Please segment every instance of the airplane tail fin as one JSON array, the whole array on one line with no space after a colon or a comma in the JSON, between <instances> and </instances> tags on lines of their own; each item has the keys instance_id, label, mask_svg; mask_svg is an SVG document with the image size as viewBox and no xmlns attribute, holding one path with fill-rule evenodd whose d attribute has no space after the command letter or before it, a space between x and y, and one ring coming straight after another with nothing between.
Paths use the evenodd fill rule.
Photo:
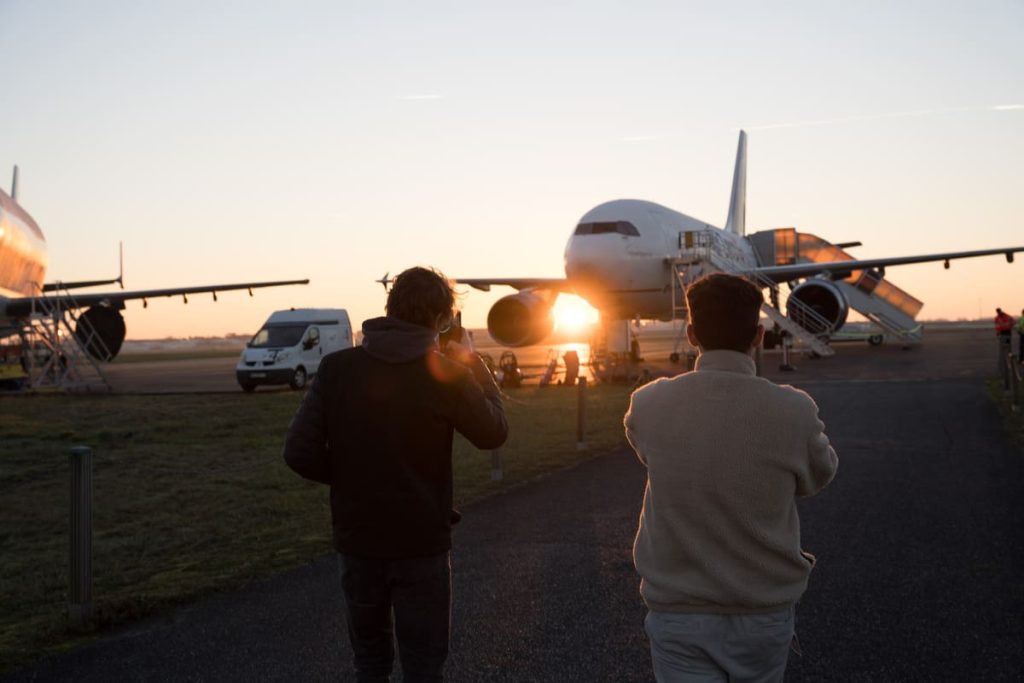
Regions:
<instances>
[{"instance_id":1,"label":"airplane tail fin","mask_svg":"<svg viewBox=\"0 0 1024 683\"><path fill-rule=\"evenodd\" d=\"M746 132L741 130L739 137L728 217L725 226L725 230L741 236L745 234L746 190Z\"/></svg>"},{"instance_id":2,"label":"airplane tail fin","mask_svg":"<svg viewBox=\"0 0 1024 683\"><path fill-rule=\"evenodd\" d=\"M18 186L18 167L16 164L13 169L13 174L11 187L11 191L10 195L11 199L17 202Z\"/></svg>"}]
</instances>

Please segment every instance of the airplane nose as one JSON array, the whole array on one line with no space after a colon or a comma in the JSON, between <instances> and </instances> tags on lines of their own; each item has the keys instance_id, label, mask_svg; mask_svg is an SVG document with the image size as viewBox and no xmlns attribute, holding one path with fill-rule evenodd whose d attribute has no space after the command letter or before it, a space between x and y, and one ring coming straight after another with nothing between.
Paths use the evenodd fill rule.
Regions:
<instances>
[{"instance_id":1,"label":"airplane nose","mask_svg":"<svg viewBox=\"0 0 1024 683\"><path fill-rule=\"evenodd\" d=\"M602 236L586 236L582 238L573 236L567 246L565 256L565 270L567 277L585 289L607 289L616 278L616 271L621 268L624 248L613 239L601 239Z\"/></svg>"}]
</instances>

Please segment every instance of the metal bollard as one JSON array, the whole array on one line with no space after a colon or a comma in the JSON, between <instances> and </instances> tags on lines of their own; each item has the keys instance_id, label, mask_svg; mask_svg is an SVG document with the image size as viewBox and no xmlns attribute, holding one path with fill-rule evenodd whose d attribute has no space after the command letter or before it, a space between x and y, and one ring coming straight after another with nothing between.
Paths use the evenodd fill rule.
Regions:
<instances>
[{"instance_id":1,"label":"metal bollard","mask_svg":"<svg viewBox=\"0 0 1024 683\"><path fill-rule=\"evenodd\" d=\"M578 383L578 400L576 446L578 451L586 450L585 437L585 429L586 397L588 381L586 377L580 377Z\"/></svg>"},{"instance_id":2,"label":"metal bollard","mask_svg":"<svg viewBox=\"0 0 1024 683\"><path fill-rule=\"evenodd\" d=\"M503 461L500 449L494 449L492 452L492 460L491 481L503 481Z\"/></svg>"},{"instance_id":3,"label":"metal bollard","mask_svg":"<svg viewBox=\"0 0 1024 683\"><path fill-rule=\"evenodd\" d=\"M1006 356L1007 373L1010 379L1011 391L1011 410L1015 412L1018 408L1020 389L1021 377L1017 368L1017 363L1011 352Z\"/></svg>"},{"instance_id":4,"label":"metal bollard","mask_svg":"<svg viewBox=\"0 0 1024 683\"><path fill-rule=\"evenodd\" d=\"M1011 355L1011 348L1010 343L1000 337L999 344L998 369L1003 383L1003 387L1006 392L1010 389L1010 380L1009 376L1011 369L1007 363L1008 356Z\"/></svg>"},{"instance_id":5,"label":"metal bollard","mask_svg":"<svg viewBox=\"0 0 1024 683\"><path fill-rule=\"evenodd\" d=\"M92 587L92 503L93 495L92 472L92 448L85 446L78 446L71 449L69 458L71 475L70 492L70 550L68 615L71 627L79 631L91 630L93 622Z\"/></svg>"}]
</instances>

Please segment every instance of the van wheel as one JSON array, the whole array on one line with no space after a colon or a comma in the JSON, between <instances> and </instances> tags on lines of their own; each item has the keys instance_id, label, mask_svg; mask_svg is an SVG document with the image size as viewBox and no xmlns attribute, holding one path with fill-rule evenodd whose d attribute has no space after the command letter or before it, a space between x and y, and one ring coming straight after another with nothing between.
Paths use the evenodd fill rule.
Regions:
<instances>
[{"instance_id":1,"label":"van wheel","mask_svg":"<svg viewBox=\"0 0 1024 683\"><path fill-rule=\"evenodd\" d=\"M250 383L241 383L240 385L243 391L247 393L251 393L255 391L256 387L256 384Z\"/></svg>"},{"instance_id":2,"label":"van wheel","mask_svg":"<svg viewBox=\"0 0 1024 683\"><path fill-rule=\"evenodd\" d=\"M883 340L883 336L879 334L869 336L868 341L870 346L878 346L882 344Z\"/></svg>"},{"instance_id":3,"label":"van wheel","mask_svg":"<svg viewBox=\"0 0 1024 683\"><path fill-rule=\"evenodd\" d=\"M290 379L289 385L292 389L297 390L301 389L306 385L307 377L305 369L301 366L296 368L291 380Z\"/></svg>"}]
</instances>

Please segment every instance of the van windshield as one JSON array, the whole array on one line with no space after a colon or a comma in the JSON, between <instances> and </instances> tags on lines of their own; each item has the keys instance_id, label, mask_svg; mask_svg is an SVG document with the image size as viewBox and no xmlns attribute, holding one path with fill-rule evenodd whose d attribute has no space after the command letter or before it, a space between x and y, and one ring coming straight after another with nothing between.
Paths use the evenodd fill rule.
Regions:
<instances>
[{"instance_id":1,"label":"van windshield","mask_svg":"<svg viewBox=\"0 0 1024 683\"><path fill-rule=\"evenodd\" d=\"M250 341L247 345L251 348L284 347L291 347L297 345L305 332L306 325L269 325L263 327Z\"/></svg>"}]
</instances>

